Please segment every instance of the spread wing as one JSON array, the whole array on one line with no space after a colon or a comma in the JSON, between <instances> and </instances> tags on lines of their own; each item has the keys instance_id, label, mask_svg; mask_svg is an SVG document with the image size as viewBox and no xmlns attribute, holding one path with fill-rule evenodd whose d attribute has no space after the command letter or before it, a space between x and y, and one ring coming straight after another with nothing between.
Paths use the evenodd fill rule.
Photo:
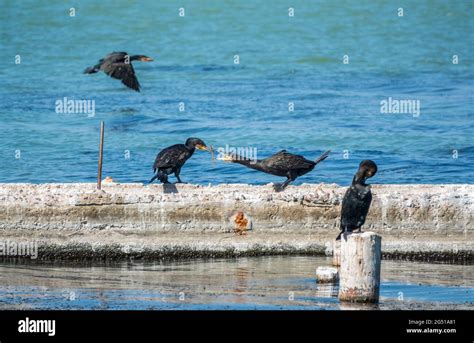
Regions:
<instances>
[{"instance_id":1,"label":"spread wing","mask_svg":"<svg viewBox=\"0 0 474 343\"><path fill-rule=\"evenodd\" d=\"M119 62L113 62L106 60L102 64L101 68L105 73L113 78L121 80L123 84L132 89L138 92L140 91L140 85L136 77L134 69L131 63Z\"/></svg>"}]
</instances>

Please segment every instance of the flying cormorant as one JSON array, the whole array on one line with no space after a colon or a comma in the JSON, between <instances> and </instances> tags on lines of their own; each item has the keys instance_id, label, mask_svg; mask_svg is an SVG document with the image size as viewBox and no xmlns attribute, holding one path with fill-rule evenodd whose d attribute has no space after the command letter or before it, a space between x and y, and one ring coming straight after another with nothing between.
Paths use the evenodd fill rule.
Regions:
<instances>
[{"instance_id":1,"label":"flying cormorant","mask_svg":"<svg viewBox=\"0 0 474 343\"><path fill-rule=\"evenodd\" d=\"M327 158L330 152L331 151L327 151L314 161L308 160L302 156L289 153L285 150L283 150L263 160L245 158L236 154L227 155L222 158L222 160L240 164L252 169L258 170L273 175L287 177L287 179L282 185L275 186L275 190L283 190L287 185L298 177L304 175L314 169L317 164Z\"/></svg>"},{"instance_id":2,"label":"flying cormorant","mask_svg":"<svg viewBox=\"0 0 474 343\"><path fill-rule=\"evenodd\" d=\"M342 202L341 216L340 229L341 231L335 240L339 240L343 232L351 232L358 229L361 233L361 227L364 223L372 201L371 186L365 183L367 179L374 176L377 171L377 165L372 160L364 160L360 163L359 168L354 177L351 186L347 189Z\"/></svg>"},{"instance_id":3,"label":"flying cormorant","mask_svg":"<svg viewBox=\"0 0 474 343\"><path fill-rule=\"evenodd\" d=\"M112 52L98 62L95 66L86 68L84 73L89 74L96 73L101 70L111 77L116 79L120 79L124 85L138 92L140 91L140 85L135 75L134 69L131 63L133 61L140 61L149 62L154 60L146 55L134 55L130 56L125 52Z\"/></svg>"},{"instance_id":4,"label":"flying cormorant","mask_svg":"<svg viewBox=\"0 0 474 343\"><path fill-rule=\"evenodd\" d=\"M179 144L173 145L164 149L159 152L154 162L153 169L156 174L150 181L151 184L155 179L159 179L163 183L168 183L168 175L174 173L179 183L183 183L179 176L182 167L185 163L193 154L195 149L211 151L202 140L198 138L188 138L184 144Z\"/></svg>"}]
</instances>

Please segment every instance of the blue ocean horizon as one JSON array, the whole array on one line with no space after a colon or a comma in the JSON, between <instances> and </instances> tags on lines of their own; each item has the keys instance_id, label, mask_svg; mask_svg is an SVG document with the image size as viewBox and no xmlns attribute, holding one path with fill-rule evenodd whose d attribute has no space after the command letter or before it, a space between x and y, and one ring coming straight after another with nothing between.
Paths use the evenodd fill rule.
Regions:
<instances>
[{"instance_id":1,"label":"blue ocean horizon","mask_svg":"<svg viewBox=\"0 0 474 343\"><path fill-rule=\"evenodd\" d=\"M120 182L146 182L153 176L152 165L157 152L170 145L183 142L189 137L199 137L216 149L227 146L254 149L260 159L284 149L313 160L326 150L332 150L329 158L294 184L327 182L348 185L361 159L373 159L380 168L372 183L473 183L474 177L474 1L424 1L401 4L396 1L328 1L240 1L158 2L150 0L136 2L104 0L99 3L84 0L77 3L23 1L17 2L4 1L0 5L0 52L4 59L0 71L2 82L0 89L0 183L95 182L97 173L99 123L105 121L104 174ZM199 184L240 183L261 184L284 181L280 178L217 160L212 164L210 154L197 152L182 169L181 176L184 182ZM131 54L144 54L156 59L150 63L133 62L143 91L136 93L102 73L86 76L82 71L112 51L125 51ZM57 113L55 103L63 98L95 101L95 115ZM419 112L383 113L382 103L389 100L411 100L419 105ZM70 16L70 7L75 8L75 17ZM289 16L289 7L294 8L294 16ZM183 17L178 14L181 6L185 11Z\"/></svg>"}]
</instances>

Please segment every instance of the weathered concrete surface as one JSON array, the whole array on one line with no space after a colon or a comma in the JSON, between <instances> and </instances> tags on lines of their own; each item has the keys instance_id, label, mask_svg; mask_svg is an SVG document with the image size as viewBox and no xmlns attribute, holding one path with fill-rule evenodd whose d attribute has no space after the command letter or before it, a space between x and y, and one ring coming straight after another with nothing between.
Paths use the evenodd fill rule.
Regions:
<instances>
[{"instance_id":1,"label":"weathered concrete surface","mask_svg":"<svg viewBox=\"0 0 474 343\"><path fill-rule=\"evenodd\" d=\"M337 268L323 266L325 267L318 267L316 270L316 279L318 283L337 283L339 280L339 272Z\"/></svg>"},{"instance_id":2,"label":"weathered concrete surface","mask_svg":"<svg viewBox=\"0 0 474 343\"><path fill-rule=\"evenodd\" d=\"M332 242L338 231L340 204L346 187L329 184L290 186L283 192L275 193L271 185L253 186L239 184L210 186L202 186L183 184L163 186L159 185L144 186L140 184L107 185L99 192L93 184L0 184L0 239L12 241L33 240L38 243L40 257L49 258L154 257L235 256L269 254L328 254L332 252ZM446 259L472 261L474 237L474 185L373 185L374 200L364 230L375 231L383 236L383 257L446 260ZM234 234L235 225L232 221L238 211L243 211L251 221L251 231L241 237Z\"/></svg>"}]
</instances>

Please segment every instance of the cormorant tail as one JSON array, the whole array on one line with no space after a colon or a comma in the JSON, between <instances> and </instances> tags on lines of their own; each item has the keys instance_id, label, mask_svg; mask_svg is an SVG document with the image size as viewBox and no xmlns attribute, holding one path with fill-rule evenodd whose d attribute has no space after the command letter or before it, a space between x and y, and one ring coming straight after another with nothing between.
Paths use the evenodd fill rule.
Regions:
<instances>
[{"instance_id":1,"label":"cormorant tail","mask_svg":"<svg viewBox=\"0 0 474 343\"><path fill-rule=\"evenodd\" d=\"M336 240L336 241L341 239L342 231L340 232L339 233L335 240Z\"/></svg>"},{"instance_id":2,"label":"cormorant tail","mask_svg":"<svg viewBox=\"0 0 474 343\"><path fill-rule=\"evenodd\" d=\"M329 154L331 151L332 150L327 150L329 151L324 152L319 158L315 160L315 164L317 164L327 158Z\"/></svg>"},{"instance_id":3,"label":"cormorant tail","mask_svg":"<svg viewBox=\"0 0 474 343\"><path fill-rule=\"evenodd\" d=\"M148 182L151 183L157 179L159 179L161 183L166 183L168 176L167 178L167 174L160 171Z\"/></svg>"},{"instance_id":4,"label":"cormorant tail","mask_svg":"<svg viewBox=\"0 0 474 343\"><path fill-rule=\"evenodd\" d=\"M96 72L100 71L100 64L96 65L92 67L89 67L84 70L84 73L87 74L98 73Z\"/></svg>"}]
</instances>

